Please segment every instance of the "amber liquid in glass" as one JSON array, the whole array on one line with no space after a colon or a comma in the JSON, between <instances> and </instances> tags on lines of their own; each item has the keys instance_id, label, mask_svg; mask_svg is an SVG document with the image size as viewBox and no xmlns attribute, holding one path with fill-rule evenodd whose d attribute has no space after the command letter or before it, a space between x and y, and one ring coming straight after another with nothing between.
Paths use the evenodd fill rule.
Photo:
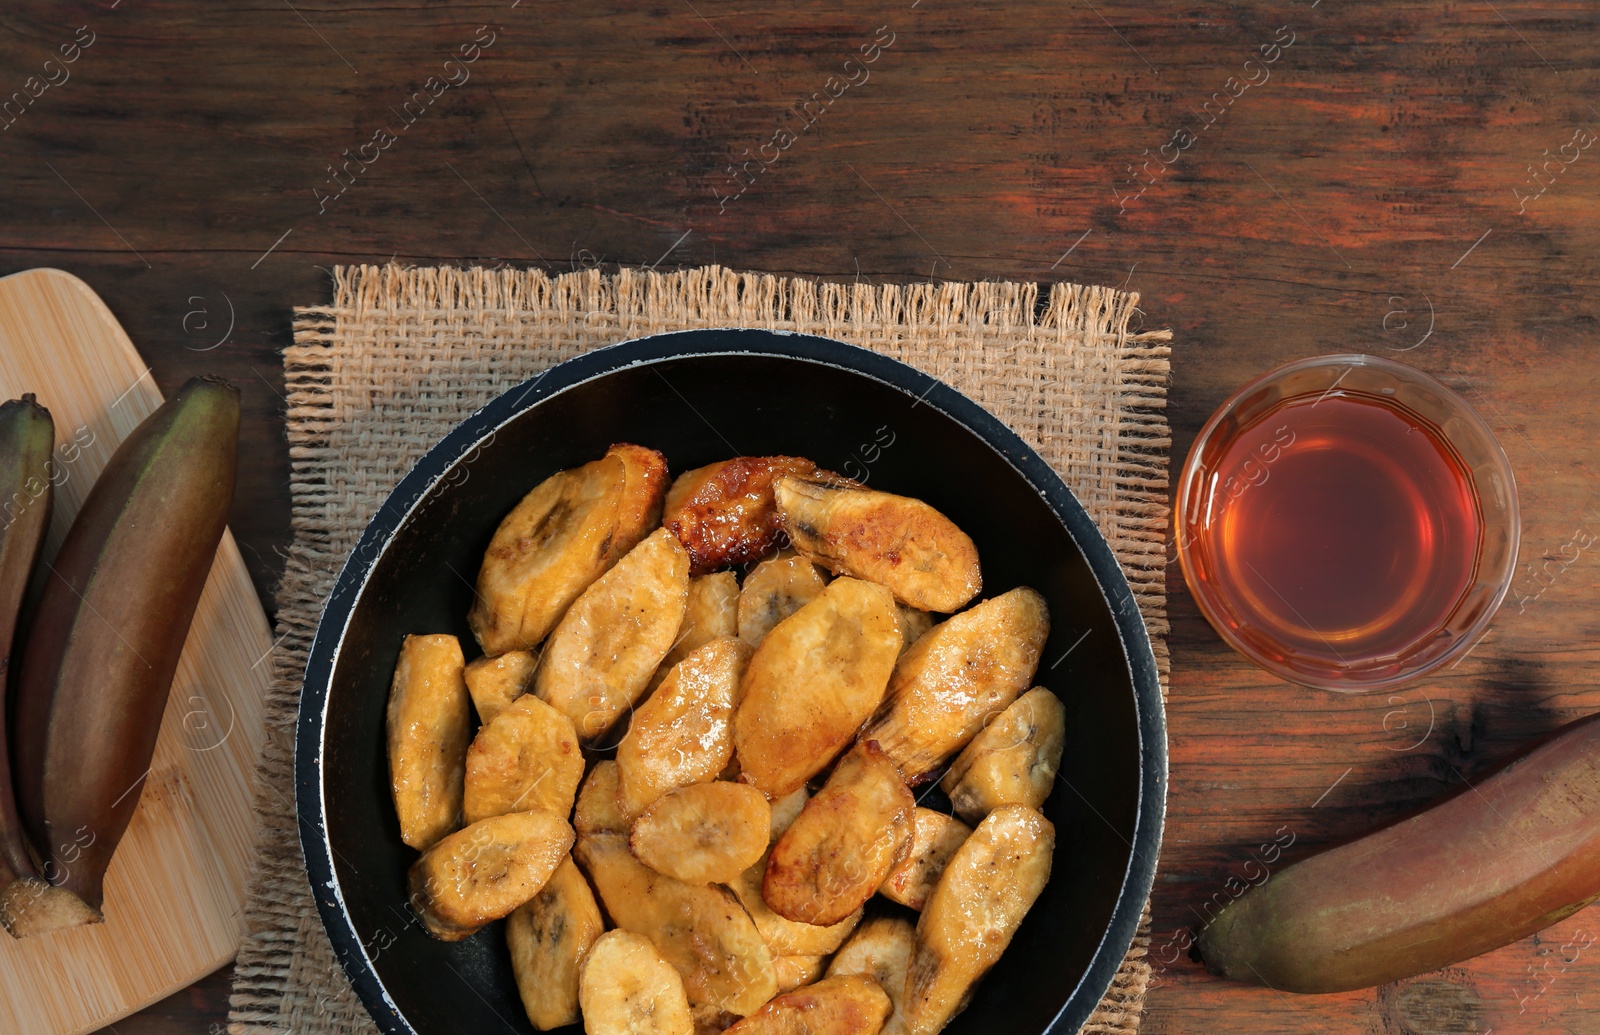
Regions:
<instances>
[{"instance_id":1,"label":"amber liquid in glass","mask_svg":"<svg viewBox=\"0 0 1600 1035\"><path fill-rule=\"evenodd\" d=\"M1482 524L1478 499L1468 470L1430 423L1382 396L1346 392L1287 399L1224 442L1204 474L1214 485L1210 512L1190 516L1182 534L1192 537L1196 574L1233 603L1238 634L1283 661L1286 649L1317 665L1379 664L1441 627L1473 582Z\"/></svg>"}]
</instances>

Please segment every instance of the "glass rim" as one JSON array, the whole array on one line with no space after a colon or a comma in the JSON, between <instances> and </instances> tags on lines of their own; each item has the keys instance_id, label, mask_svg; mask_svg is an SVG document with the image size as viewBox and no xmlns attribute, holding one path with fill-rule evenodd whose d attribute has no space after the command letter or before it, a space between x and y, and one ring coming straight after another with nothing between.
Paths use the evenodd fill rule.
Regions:
<instances>
[{"instance_id":1,"label":"glass rim","mask_svg":"<svg viewBox=\"0 0 1600 1035\"><path fill-rule=\"evenodd\" d=\"M1182 465L1173 497L1172 530L1179 564L1189 593L1203 617L1229 646L1257 667L1288 682L1321 690L1357 694L1392 688L1419 678L1462 656L1481 640L1510 590L1520 550L1520 497L1513 469L1496 435L1473 406L1461 394L1428 372L1384 357L1355 353L1331 353L1285 362L1256 375L1235 389L1213 412L1195 438ZM1219 593L1204 586L1196 575L1191 543L1184 533L1184 516L1197 489L1197 469L1200 456L1224 421L1238 412L1246 398L1257 390L1302 371L1364 367L1380 372L1397 381L1422 385L1448 402L1483 452L1489 468L1502 485L1506 499L1505 516L1492 522L1495 533L1504 535L1510 546L1498 571L1478 574L1478 585L1489 589L1480 595L1481 611L1461 630L1454 643L1435 656L1383 677L1362 678L1352 665L1351 675L1326 680L1263 655L1260 649L1235 633L1217 613L1230 610L1219 605ZM1442 441L1460 456L1461 435L1451 433L1430 416L1416 414L1433 425ZM1430 633L1420 633L1407 650L1449 627L1449 617ZM1474 599L1471 587L1451 611L1452 617ZM1475 559L1481 563L1486 551L1486 542L1480 541ZM1326 391L1337 388L1346 375L1341 375ZM1475 486L1475 494L1481 502L1485 492ZM1491 525L1485 518L1485 536Z\"/></svg>"}]
</instances>

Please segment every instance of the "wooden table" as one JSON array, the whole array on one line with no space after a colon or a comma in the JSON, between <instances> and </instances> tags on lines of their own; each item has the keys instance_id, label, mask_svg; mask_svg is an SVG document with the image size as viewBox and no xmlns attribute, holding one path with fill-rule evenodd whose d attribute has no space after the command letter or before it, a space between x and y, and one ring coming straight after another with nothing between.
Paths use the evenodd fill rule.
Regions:
<instances>
[{"instance_id":1,"label":"wooden table","mask_svg":"<svg viewBox=\"0 0 1600 1035\"><path fill-rule=\"evenodd\" d=\"M1579 146L1600 131L1597 8L1580 2L1328 0L1231 4L795 2L771 10L737 0L667 0L654 4L271 2L220 6L189 0L25 1L0 10L0 91L21 91L0 115L0 273L49 264L80 274L108 300L169 390L195 371L218 371L244 386L246 467L232 522L267 601L290 533L279 350L290 341L290 308L329 297L328 266L346 261L674 268L698 263L871 281L995 278L1100 282L1141 291L1146 325L1175 331L1171 415L1180 460L1205 417L1240 381L1280 361L1336 350L1400 357L1456 384L1497 430L1522 482L1524 565L1490 635L1460 666L1394 695L1339 697L1279 684L1228 651L1200 617L1172 568L1171 807L1155 900L1157 979L1144 1026L1147 1032L1600 1032L1600 947L1600 914L1583 912L1539 937L1434 975L1367 992L1298 1001L1209 979L1180 950L1198 909L1250 860L1249 848L1289 832L1302 850L1357 832L1451 789L1519 742L1600 706L1596 617L1600 366L1594 360L1600 154ZM226 973L116 1026L121 1035L213 1031L226 1014Z\"/></svg>"}]
</instances>

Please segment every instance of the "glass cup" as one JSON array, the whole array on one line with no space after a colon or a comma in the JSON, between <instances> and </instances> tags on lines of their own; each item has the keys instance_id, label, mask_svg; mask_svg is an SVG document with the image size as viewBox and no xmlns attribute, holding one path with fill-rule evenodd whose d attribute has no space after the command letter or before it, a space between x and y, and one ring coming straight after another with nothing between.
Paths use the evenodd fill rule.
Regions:
<instances>
[{"instance_id":1,"label":"glass cup","mask_svg":"<svg viewBox=\"0 0 1600 1035\"><path fill-rule=\"evenodd\" d=\"M1174 510L1176 549L1186 582L1201 611L1226 642L1267 671L1292 682L1328 690L1358 692L1393 687L1457 659L1481 636L1508 591L1515 567L1520 531L1517 490L1511 467L1490 429L1461 397L1428 374L1395 362L1365 355L1329 355L1285 364L1245 384L1216 411L1196 439L1179 476Z\"/></svg>"}]
</instances>

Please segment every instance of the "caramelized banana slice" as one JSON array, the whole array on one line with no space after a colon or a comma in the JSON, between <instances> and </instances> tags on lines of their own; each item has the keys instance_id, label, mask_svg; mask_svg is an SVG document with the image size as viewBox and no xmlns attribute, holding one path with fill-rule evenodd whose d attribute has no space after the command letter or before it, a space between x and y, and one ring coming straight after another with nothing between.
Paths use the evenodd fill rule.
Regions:
<instances>
[{"instance_id":1,"label":"caramelized banana slice","mask_svg":"<svg viewBox=\"0 0 1600 1035\"><path fill-rule=\"evenodd\" d=\"M626 836L631 828L631 819L623 815L618 806L619 766L614 760L602 760L595 764L581 788L574 812L573 823L578 835L615 834Z\"/></svg>"},{"instance_id":2,"label":"caramelized banana slice","mask_svg":"<svg viewBox=\"0 0 1600 1035\"><path fill-rule=\"evenodd\" d=\"M538 893L572 846L575 833L563 817L550 811L512 813L483 820L444 838L421 855L408 871L411 904L433 937L445 941L459 941L491 921L504 917Z\"/></svg>"},{"instance_id":3,"label":"caramelized banana slice","mask_svg":"<svg viewBox=\"0 0 1600 1035\"><path fill-rule=\"evenodd\" d=\"M497 718L479 730L466 754L464 805L465 820L468 824L503 813L544 809L564 816L570 813L585 765L571 720L532 694L513 701Z\"/></svg>"},{"instance_id":4,"label":"caramelized banana slice","mask_svg":"<svg viewBox=\"0 0 1600 1035\"><path fill-rule=\"evenodd\" d=\"M450 635L406 635L394 672L387 712L387 741L392 790L404 844L423 851L458 828L463 796L463 765L470 736L471 714L467 689L463 679L463 655L457 639Z\"/></svg>"},{"instance_id":5,"label":"caramelized banana slice","mask_svg":"<svg viewBox=\"0 0 1600 1035\"><path fill-rule=\"evenodd\" d=\"M466 665L464 672L465 681L481 723L487 726L507 706L526 692L530 685L537 665L537 655L528 650L516 650L492 657L481 657Z\"/></svg>"},{"instance_id":6,"label":"caramelized banana slice","mask_svg":"<svg viewBox=\"0 0 1600 1035\"><path fill-rule=\"evenodd\" d=\"M810 797L804 786L771 804L771 826L768 843L774 842L789 828L803 809Z\"/></svg>"},{"instance_id":7,"label":"caramelized banana slice","mask_svg":"<svg viewBox=\"0 0 1600 1035\"><path fill-rule=\"evenodd\" d=\"M750 660L742 685L743 697L734 719L735 746L743 781L759 788L772 799L789 794L822 769L853 736L880 703L902 642L890 593L882 587L853 578L841 578L831 582L819 596L779 624L767 635Z\"/></svg>"},{"instance_id":8,"label":"caramelized banana slice","mask_svg":"<svg viewBox=\"0 0 1600 1035\"><path fill-rule=\"evenodd\" d=\"M810 460L794 457L774 456L770 457L737 457L685 472L674 481L667 495L663 521L691 553L693 573L698 574L759 559L776 546L780 533L772 489L774 479L791 474L813 476L818 470Z\"/></svg>"},{"instance_id":9,"label":"caramelized banana slice","mask_svg":"<svg viewBox=\"0 0 1600 1035\"><path fill-rule=\"evenodd\" d=\"M822 789L808 802L790 828L774 843L763 879L763 898L775 912L789 920L817 925L833 925L861 908L904 857L911 843L915 800L893 765L872 741L857 745L840 762Z\"/></svg>"},{"instance_id":10,"label":"caramelized banana slice","mask_svg":"<svg viewBox=\"0 0 1600 1035\"><path fill-rule=\"evenodd\" d=\"M854 975L829 978L775 998L753 1014L728 1029L728 1035L877 1035L891 1012L892 1003L882 988L871 978Z\"/></svg>"},{"instance_id":11,"label":"caramelized banana slice","mask_svg":"<svg viewBox=\"0 0 1600 1035\"><path fill-rule=\"evenodd\" d=\"M762 882L768 859L766 855L729 885L745 908L774 955L825 955L834 951L842 944L861 919L860 909L835 925L823 927L787 920L771 910L762 897Z\"/></svg>"},{"instance_id":12,"label":"caramelized banana slice","mask_svg":"<svg viewBox=\"0 0 1600 1035\"><path fill-rule=\"evenodd\" d=\"M659 452L630 444L616 444L601 459L551 476L528 493L500 523L486 552L477 580L475 603L469 615L469 625L485 653L491 656L539 644L578 596L632 548L657 523L666 482L666 463Z\"/></svg>"},{"instance_id":13,"label":"caramelized banana slice","mask_svg":"<svg viewBox=\"0 0 1600 1035\"><path fill-rule=\"evenodd\" d=\"M685 612L688 588L688 557L674 536L660 529L638 545L580 595L549 637L534 682L534 693L570 718L582 739L589 742L603 735L643 695L651 675L670 648Z\"/></svg>"},{"instance_id":14,"label":"caramelized banana slice","mask_svg":"<svg viewBox=\"0 0 1600 1035\"><path fill-rule=\"evenodd\" d=\"M677 788L713 780L726 768L733 755L732 721L739 684L751 654L750 647L732 636L711 640L677 664L649 699L637 709L617 750L619 808L626 816L635 816L662 795Z\"/></svg>"},{"instance_id":15,"label":"caramelized banana slice","mask_svg":"<svg viewBox=\"0 0 1600 1035\"><path fill-rule=\"evenodd\" d=\"M746 576L738 601L738 636L753 646L757 646L772 628L819 595L826 586L822 573L811 561L790 551L783 551L777 556L762 561Z\"/></svg>"},{"instance_id":16,"label":"caramelized banana slice","mask_svg":"<svg viewBox=\"0 0 1600 1035\"><path fill-rule=\"evenodd\" d=\"M928 612L897 603L897 615L899 619L903 638L902 654L938 623L936 617Z\"/></svg>"},{"instance_id":17,"label":"caramelized banana slice","mask_svg":"<svg viewBox=\"0 0 1600 1035\"><path fill-rule=\"evenodd\" d=\"M921 910L951 857L971 832L971 828L949 816L933 810L917 807L914 812L911 847L905 858L888 876L878 890L886 898L915 910Z\"/></svg>"},{"instance_id":18,"label":"caramelized banana slice","mask_svg":"<svg viewBox=\"0 0 1600 1035\"><path fill-rule=\"evenodd\" d=\"M694 1027L682 977L661 955L646 937L618 929L600 936L584 959L580 970L579 996L586 1035L693 1035Z\"/></svg>"},{"instance_id":19,"label":"caramelized banana slice","mask_svg":"<svg viewBox=\"0 0 1600 1035\"><path fill-rule=\"evenodd\" d=\"M911 1035L933 1035L965 1007L978 980L997 962L1049 878L1054 845L1054 828L1040 813L1024 806L1007 805L992 812L957 851L924 908L917 926L917 945L908 970L904 1014Z\"/></svg>"},{"instance_id":20,"label":"caramelized banana slice","mask_svg":"<svg viewBox=\"0 0 1600 1035\"><path fill-rule=\"evenodd\" d=\"M962 751L941 783L958 815L975 823L1001 805L1018 804L1040 809L1051 791L1064 749L1064 707L1058 698L1046 688L1034 688L1016 700Z\"/></svg>"},{"instance_id":21,"label":"caramelized banana slice","mask_svg":"<svg viewBox=\"0 0 1600 1035\"><path fill-rule=\"evenodd\" d=\"M740 589L736 575L729 570L690 578L686 610L673 645L652 678L652 689L659 684L670 670L684 658L715 638L738 636L738 605Z\"/></svg>"},{"instance_id":22,"label":"caramelized banana slice","mask_svg":"<svg viewBox=\"0 0 1600 1035\"><path fill-rule=\"evenodd\" d=\"M826 971L829 977L857 974L874 978L890 997L893 1009L882 1030L882 1035L905 1035L906 1027L902 1011L908 965L916 943L915 927L908 921L897 917L880 917L863 924L833 958Z\"/></svg>"},{"instance_id":23,"label":"caramelized banana slice","mask_svg":"<svg viewBox=\"0 0 1600 1035\"><path fill-rule=\"evenodd\" d=\"M773 959L780 994L786 993L817 981L823 974L826 957L819 955L810 956L784 956Z\"/></svg>"},{"instance_id":24,"label":"caramelized banana slice","mask_svg":"<svg viewBox=\"0 0 1600 1035\"><path fill-rule=\"evenodd\" d=\"M945 516L923 501L860 487L790 476L778 479L773 486L780 522L797 549L836 574L847 574L889 587L897 599L914 608L945 613L956 611L977 595L982 586L977 550L971 539Z\"/></svg>"},{"instance_id":25,"label":"caramelized banana slice","mask_svg":"<svg viewBox=\"0 0 1600 1035\"><path fill-rule=\"evenodd\" d=\"M1030 588L1020 587L982 603L939 624L901 655L891 678L884 705L862 733L861 739L876 739L912 787L929 781L939 767L1023 692L1033 678L1050 625L1045 598Z\"/></svg>"},{"instance_id":26,"label":"caramelized banana slice","mask_svg":"<svg viewBox=\"0 0 1600 1035\"><path fill-rule=\"evenodd\" d=\"M538 894L508 916L506 938L519 993L530 1022L542 1032L579 1022L579 963L604 930L601 914L588 884L569 856L562 861Z\"/></svg>"},{"instance_id":27,"label":"caramelized banana slice","mask_svg":"<svg viewBox=\"0 0 1600 1035\"><path fill-rule=\"evenodd\" d=\"M636 819L630 835L630 847L636 857L654 870L690 884L729 883L757 861L766 850L771 818L770 807L759 789L739 784L721 782L686 786L662 796Z\"/></svg>"},{"instance_id":28,"label":"caramelized banana slice","mask_svg":"<svg viewBox=\"0 0 1600 1035\"><path fill-rule=\"evenodd\" d=\"M679 972L691 1003L711 1006L739 1016L747 1015L776 994L776 978L771 954L750 916L728 890L714 885L689 885L654 871L631 856L626 838L611 833L581 836L574 856L590 877L608 914L618 927L647 937Z\"/></svg>"}]
</instances>

